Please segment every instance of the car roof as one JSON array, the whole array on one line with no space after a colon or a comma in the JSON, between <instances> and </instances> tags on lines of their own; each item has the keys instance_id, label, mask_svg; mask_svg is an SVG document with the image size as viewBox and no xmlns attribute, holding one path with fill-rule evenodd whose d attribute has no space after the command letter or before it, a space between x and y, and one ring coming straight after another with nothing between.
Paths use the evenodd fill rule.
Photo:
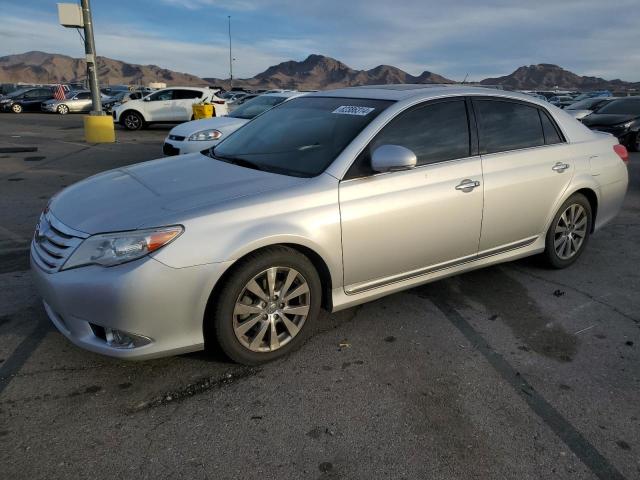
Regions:
<instances>
[{"instance_id":1,"label":"car roof","mask_svg":"<svg viewBox=\"0 0 640 480\"><path fill-rule=\"evenodd\" d=\"M293 97L302 95L302 93L297 91L284 91L282 92L276 92L260 94L259 96L270 97Z\"/></svg>"},{"instance_id":2,"label":"car roof","mask_svg":"<svg viewBox=\"0 0 640 480\"><path fill-rule=\"evenodd\" d=\"M487 96L518 99L547 107L550 106L547 102L527 94L511 91L488 88L459 85L437 84L394 84L390 85L373 85L343 88L319 92L307 93L308 97L344 97L401 101L406 100L426 100L433 98L452 96Z\"/></svg>"}]
</instances>

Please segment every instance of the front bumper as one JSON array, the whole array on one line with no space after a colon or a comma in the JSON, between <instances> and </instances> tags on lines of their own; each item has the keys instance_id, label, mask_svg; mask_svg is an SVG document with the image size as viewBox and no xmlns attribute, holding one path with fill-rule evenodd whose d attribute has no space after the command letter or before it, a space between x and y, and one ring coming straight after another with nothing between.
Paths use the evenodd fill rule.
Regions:
<instances>
[{"instance_id":1,"label":"front bumper","mask_svg":"<svg viewBox=\"0 0 640 480\"><path fill-rule=\"evenodd\" d=\"M171 268L150 257L110 268L91 266L52 273L48 273L41 269L34 260L32 250L31 269L36 288L42 297L47 314L58 330L76 345L94 352L123 359L147 359L198 350L204 347L203 324L205 309L210 293L229 263L217 263L177 269ZM108 342L100 332L105 328L117 329L150 340L146 345L128 348L119 348Z\"/></svg>"},{"instance_id":2,"label":"front bumper","mask_svg":"<svg viewBox=\"0 0 640 480\"><path fill-rule=\"evenodd\" d=\"M57 108L57 105L51 104L41 104L41 111L48 112L55 112Z\"/></svg>"}]
</instances>

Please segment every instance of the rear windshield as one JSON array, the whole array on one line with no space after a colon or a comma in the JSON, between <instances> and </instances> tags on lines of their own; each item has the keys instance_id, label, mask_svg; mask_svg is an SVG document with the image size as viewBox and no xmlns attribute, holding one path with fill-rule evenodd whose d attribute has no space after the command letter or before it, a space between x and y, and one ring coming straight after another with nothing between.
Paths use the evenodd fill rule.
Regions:
<instances>
[{"instance_id":1,"label":"rear windshield","mask_svg":"<svg viewBox=\"0 0 640 480\"><path fill-rule=\"evenodd\" d=\"M384 100L323 97L300 97L284 103L257 117L242 128L238 130L209 152L210 157L281 174L304 177L311 177L322 173L342 151L370 122L393 102Z\"/></svg>"},{"instance_id":2,"label":"rear windshield","mask_svg":"<svg viewBox=\"0 0 640 480\"><path fill-rule=\"evenodd\" d=\"M623 114L640 115L640 98L631 100L629 99L623 99L615 100L606 105L598 110L598 114Z\"/></svg>"},{"instance_id":3,"label":"rear windshield","mask_svg":"<svg viewBox=\"0 0 640 480\"><path fill-rule=\"evenodd\" d=\"M229 116L231 117L243 119L251 119L271 108L283 102L288 97L274 96L259 96L249 100L233 111Z\"/></svg>"}]
</instances>

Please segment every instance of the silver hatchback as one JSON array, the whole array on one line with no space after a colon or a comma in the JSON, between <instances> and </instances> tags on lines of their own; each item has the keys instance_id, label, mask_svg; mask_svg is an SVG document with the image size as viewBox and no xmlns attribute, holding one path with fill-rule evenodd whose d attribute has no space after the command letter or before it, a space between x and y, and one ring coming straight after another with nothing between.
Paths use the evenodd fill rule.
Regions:
<instances>
[{"instance_id":1,"label":"silver hatchback","mask_svg":"<svg viewBox=\"0 0 640 480\"><path fill-rule=\"evenodd\" d=\"M321 308L335 311L461 272L535 254L542 254L553 268L569 267L583 252L591 234L612 219L620 209L627 187L626 150L610 135L592 131L550 104L512 92L463 87L395 85L351 88L315 93L284 103L249 122L218 145L203 152L151 161L99 174L67 188L54 197L40 219L31 247L32 269L47 312L56 327L74 343L93 351L122 358L148 358L201 349L210 344L238 362L253 365L279 357L300 345Z\"/></svg>"}]
</instances>

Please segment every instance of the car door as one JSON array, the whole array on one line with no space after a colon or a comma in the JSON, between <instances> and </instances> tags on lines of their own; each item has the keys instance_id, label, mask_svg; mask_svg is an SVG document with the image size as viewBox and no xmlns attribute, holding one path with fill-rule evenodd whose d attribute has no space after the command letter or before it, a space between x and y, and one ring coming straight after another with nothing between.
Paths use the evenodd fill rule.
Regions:
<instances>
[{"instance_id":1,"label":"car door","mask_svg":"<svg viewBox=\"0 0 640 480\"><path fill-rule=\"evenodd\" d=\"M171 121L173 114L173 106L172 101L174 93L174 89L164 89L166 90L161 90L149 96L149 100L144 100L144 112L145 120L149 122L154 122Z\"/></svg>"},{"instance_id":2,"label":"car door","mask_svg":"<svg viewBox=\"0 0 640 480\"><path fill-rule=\"evenodd\" d=\"M474 98L473 104L478 126L479 143L484 179L484 207L482 231L479 249L480 254L494 250L520 246L535 241L536 237L543 235L548 218L552 215L555 204L569 185L574 172L575 150L565 142L561 132L545 109L527 102L494 98Z\"/></svg>"},{"instance_id":3,"label":"car door","mask_svg":"<svg viewBox=\"0 0 640 480\"><path fill-rule=\"evenodd\" d=\"M49 91L45 89L35 89L25 92L21 101L22 106L24 111L39 111L41 103L50 98Z\"/></svg>"},{"instance_id":4,"label":"car door","mask_svg":"<svg viewBox=\"0 0 640 480\"><path fill-rule=\"evenodd\" d=\"M356 160L339 185L343 249L344 281L346 293L354 293L446 267L474 256L477 252L481 226L483 202L481 160L472 147L471 137L476 134L469 129L468 106L464 99L432 102L415 107L398 115L383 128ZM371 170L370 157L375 148L384 144L399 145L411 149L419 160L415 169L377 174Z\"/></svg>"},{"instance_id":5,"label":"car door","mask_svg":"<svg viewBox=\"0 0 640 480\"><path fill-rule=\"evenodd\" d=\"M73 100L69 106L71 111L78 112L87 112L91 111L92 103L91 92L80 92L74 96Z\"/></svg>"},{"instance_id":6,"label":"car door","mask_svg":"<svg viewBox=\"0 0 640 480\"><path fill-rule=\"evenodd\" d=\"M199 102L202 98L203 92L195 90L179 89L174 91L174 96L172 102L172 120L179 121L188 121L192 118L193 112L192 107L194 103Z\"/></svg>"}]
</instances>

